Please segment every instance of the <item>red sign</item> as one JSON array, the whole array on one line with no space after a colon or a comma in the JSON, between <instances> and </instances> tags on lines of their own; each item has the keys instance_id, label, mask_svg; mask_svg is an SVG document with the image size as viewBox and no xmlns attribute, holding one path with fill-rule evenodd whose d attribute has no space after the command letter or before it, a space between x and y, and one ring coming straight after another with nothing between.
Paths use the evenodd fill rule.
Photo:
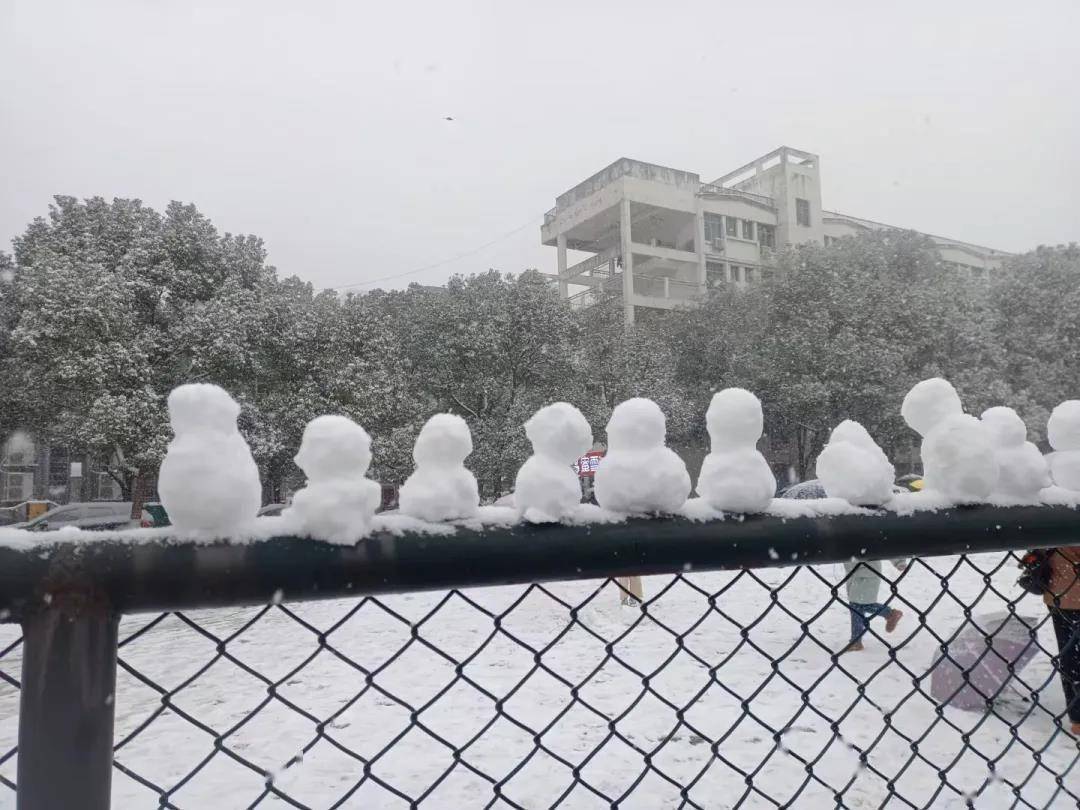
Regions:
<instances>
[{"instance_id":1,"label":"red sign","mask_svg":"<svg viewBox=\"0 0 1080 810\"><path fill-rule=\"evenodd\" d=\"M589 451L576 462L573 466L576 473L581 477L592 477L597 469L604 454L603 451Z\"/></svg>"}]
</instances>

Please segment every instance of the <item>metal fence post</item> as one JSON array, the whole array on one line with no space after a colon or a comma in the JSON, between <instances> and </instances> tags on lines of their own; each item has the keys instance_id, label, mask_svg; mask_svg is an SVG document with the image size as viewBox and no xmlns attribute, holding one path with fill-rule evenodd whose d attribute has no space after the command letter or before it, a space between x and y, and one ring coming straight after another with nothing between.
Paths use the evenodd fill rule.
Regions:
<instances>
[{"instance_id":1,"label":"metal fence post","mask_svg":"<svg viewBox=\"0 0 1080 810\"><path fill-rule=\"evenodd\" d=\"M117 649L119 616L102 603L86 599L80 594L58 596L47 608L25 616L22 623L24 635L17 776L18 810L52 810L77 807L83 810L108 810L110 804Z\"/></svg>"}]
</instances>

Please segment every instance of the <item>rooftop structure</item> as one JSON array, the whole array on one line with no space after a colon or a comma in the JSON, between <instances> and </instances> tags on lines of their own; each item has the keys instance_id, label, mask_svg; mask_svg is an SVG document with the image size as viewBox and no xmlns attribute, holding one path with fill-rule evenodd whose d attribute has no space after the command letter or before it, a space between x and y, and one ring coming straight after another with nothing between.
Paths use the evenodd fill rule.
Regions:
<instances>
[{"instance_id":1,"label":"rooftop structure","mask_svg":"<svg viewBox=\"0 0 1080 810\"><path fill-rule=\"evenodd\" d=\"M577 307L587 307L607 296L621 297L627 322L633 322L635 307L670 309L686 304L703 295L710 285L725 281L745 286L768 276L775 264L776 252L788 245L812 242L822 244L863 231L900 228L822 209L819 156L782 146L708 183L696 174L622 157L556 198L556 206L547 212L541 231L542 243L558 248L558 271L548 275L558 281L560 295ZM930 234L947 266L976 277L999 266L1006 252ZM590 253L588 257L568 267L566 254L570 250Z\"/></svg>"}]
</instances>

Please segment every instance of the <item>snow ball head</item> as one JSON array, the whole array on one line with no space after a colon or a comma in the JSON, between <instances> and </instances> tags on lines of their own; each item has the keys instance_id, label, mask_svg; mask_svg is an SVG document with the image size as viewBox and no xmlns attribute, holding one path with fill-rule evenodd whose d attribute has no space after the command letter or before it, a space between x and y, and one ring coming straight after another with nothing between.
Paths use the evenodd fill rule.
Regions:
<instances>
[{"instance_id":1,"label":"snow ball head","mask_svg":"<svg viewBox=\"0 0 1080 810\"><path fill-rule=\"evenodd\" d=\"M421 429L414 446L413 457L417 465L461 465L472 452L473 447L470 429L464 419L458 415L447 413L433 415Z\"/></svg>"},{"instance_id":2,"label":"snow ball head","mask_svg":"<svg viewBox=\"0 0 1080 810\"><path fill-rule=\"evenodd\" d=\"M1047 425L1047 437L1052 448L1057 451L1080 451L1080 400L1068 400L1061 403L1053 409Z\"/></svg>"},{"instance_id":3,"label":"snow ball head","mask_svg":"<svg viewBox=\"0 0 1080 810\"><path fill-rule=\"evenodd\" d=\"M324 415L311 420L306 426L295 462L305 473L309 481L318 481L362 477L366 474L371 462L371 438L364 428L346 417L338 415Z\"/></svg>"},{"instance_id":4,"label":"snow ball head","mask_svg":"<svg viewBox=\"0 0 1080 810\"><path fill-rule=\"evenodd\" d=\"M936 426L950 416L963 413L962 403L953 385L943 378L931 378L922 381L913 386L904 398L901 409L901 414L907 425L924 437Z\"/></svg>"},{"instance_id":5,"label":"snow ball head","mask_svg":"<svg viewBox=\"0 0 1080 810\"><path fill-rule=\"evenodd\" d=\"M741 445L752 446L759 440L763 432L763 413L760 401L753 393L744 389L732 387L715 393L712 398L706 414L706 424L713 445Z\"/></svg>"},{"instance_id":6,"label":"snow ball head","mask_svg":"<svg viewBox=\"0 0 1080 810\"><path fill-rule=\"evenodd\" d=\"M181 436L202 431L232 432L237 430L236 420L241 410L239 404L223 389L216 385L205 383L193 383L179 386L170 393L167 402L171 426L175 435Z\"/></svg>"},{"instance_id":7,"label":"snow ball head","mask_svg":"<svg viewBox=\"0 0 1080 810\"><path fill-rule=\"evenodd\" d=\"M837 425L830 434L829 443L840 442L846 442L861 448L879 448L872 437L862 424L854 420L846 419Z\"/></svg>"},{"instance_id":8,"label":"snow ball head","mask_svg":"<svg viewBox=\"0 0 1080 810\"><path fill-rule=\"evenodd\" d=\"M987 428L995 445L1001 447L1013 447L1022 446L1027 439L1027 429L1025 424L1013 408L1002 406L998 406L987 409L980 418Z\"/></svg>"},{"instance_id":9,"label":"snow ball head","mask_svg":"<svg viewBox=\"0 0 1080 810\"><path fill-rule=\"evenodd\" d=\"M841 498L852 504L863 506L878 506L889 500L892 494L893 468L869 448L847 441L831 441L822 451L816 462L816 473L829 497Z\"/></svg>"},{"instance_id":10,"label":"snow ball head","mask_svg":"<svg viewBox=\"0 0 1080 810\"><path fill-rule=\"evenodd\" d=\"M664 413L654 401L646 398L632 398L622 402L614 408L606 427L610 450L636 450L664 446L666 437L666 419Z\"/></svg>"},{"instance_id":11,"label":"snow ball head","mask_svg":"<svg viewBox=\"0 0 1080 810\"><path fill-rule=\"evenodd\" d=\"M525 424L526 435L532 444L535 453L571 465L593 446L592 430L582 413L574 406L565 402L557 402L540 408Z\"/></svg>"}]
</instances>

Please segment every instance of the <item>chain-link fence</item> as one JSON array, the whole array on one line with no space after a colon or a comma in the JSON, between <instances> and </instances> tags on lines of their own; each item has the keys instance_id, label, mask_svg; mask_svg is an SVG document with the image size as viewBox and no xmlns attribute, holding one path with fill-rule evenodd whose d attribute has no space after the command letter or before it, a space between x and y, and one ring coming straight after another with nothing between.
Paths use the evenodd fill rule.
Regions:
<instances>
[{"instance_id":1,"label":"chain-link fence","mask_svg":"<svg viewBox=\"0 0 1080 810\"><path fill-rule=\"evenodd\" d=\"M336 597L354 587L367 596L291 602L291 589L274 590L262 605L127 616L120 622L116 684L105 701L116 707L111 804L118 808L346 807L517 808L929 807L1080 807L1080 750L1069 726L1080 717L1080 696L1068 707L1062 675L1079 680L1080 594L1069 550L1049 559L1059 603L1053 610L1018 586L1020 546L1077 535L1080 519L1056 510L982 510L976 516L940 515L881 532L871 518L674 527L668 522L560 531L581 546L542 571L546 583L433 590L439 577L428 577L418 591L400 593L385 572L399 567L399 582L429 575L402 567L408 555L454 555L467 547L457 538L386 540L398 553L368 553L361 563L384 587L363 587L352 574L317 586ZM20 678L24 650L17 625L0 627L0 807L15 804ZM159 601L222 604L220 592L185 597L118 590L137 565L106 588L126 610ZM464 584L530 579L529 559L516 577L464 557L443 579ZM481 537L497 557L523 537ZM280 548L274 560L285 566L310 540ZM791 550L803 524L811 565ZM747 550L749 532L780 539ZM619 579L590 576L606 561ZM670 547L692 533L696 541L672 555ZM27 622L26 598L10 607ZM944 540L962 519L967 528ZM331 550L321 564L342 560ZM973 552L953 555L959 542Z\"/></svg>"}]
</instances>

